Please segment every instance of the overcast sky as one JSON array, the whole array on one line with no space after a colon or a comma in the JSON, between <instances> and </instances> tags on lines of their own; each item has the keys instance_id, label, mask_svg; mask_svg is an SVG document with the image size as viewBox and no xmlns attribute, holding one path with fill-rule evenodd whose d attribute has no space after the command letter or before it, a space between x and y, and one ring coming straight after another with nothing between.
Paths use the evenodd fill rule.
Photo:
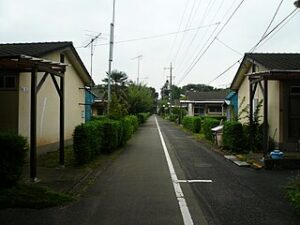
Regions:
<instances>
[{"instance_id":1,"label":"overcast sky","mask_svg":"<svg viewBox=\"0 0 300 225\"><path fill-rule=\"evenodd\" d=\"M214 82L210 82L235 62L241 58L244 53L249 51L259 40L268 26L281 0L245 0L226 26L222 28L227 20L242 0L116 0L115 40L113 68L126 72L130 79L137 81L138 61L134 57L142 55L140 63L140 81L159 90L165 81L169 71L163 69L173 63L174 84L181 86L190 83L201 83L219 87L229 86L237 69L238 64ZM33 0L0 0L0 43L59 41L72 41L88 70L90 70L90 48L83 48L89 42L93 36L102 33L96 43L93 60L93 78L96 83L100 83L108 69L108 46L110 23L112 19L112 0L53 0L49 1ZM298 13L290 20L270 39L255 52L300 52L300 13ZM269 30L275 26L295 8L293 4L294 0L284 0L274 21ZM189 67L198 56L198 61L191 71L187 73ZM132 41L127 41L157 35L161 37ZM176 34L168 34L184 30L190 30ZM218 35L217 40L211 41Z\"/></svg>"}]
</instances>

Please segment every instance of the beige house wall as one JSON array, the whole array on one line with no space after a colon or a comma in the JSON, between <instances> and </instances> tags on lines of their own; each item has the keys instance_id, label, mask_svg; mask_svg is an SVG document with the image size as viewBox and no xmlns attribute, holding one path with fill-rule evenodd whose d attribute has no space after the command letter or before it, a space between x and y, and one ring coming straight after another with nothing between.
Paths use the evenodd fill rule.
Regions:
<instances>
[{"instance_id":1,"label":"beige house wall","mask_svg":"<svg viewBox=\"0 0 300 225\"><path fill-rule=\"evenodd\" d=\"M280 131L282 130L280 126L280 92L281 94L280 87L280 81L268 81L268 112L269 134L270 137L274 138L275 142L280 142L282 139ZM239 114L245 107L249 106L249 81L246 75L238 91L238 100ZM261 89L258 84L254 98L254 101L258 103L261 100L263 100L263 93ZM240 121L244 123L248 122L246 118L242 118L246 115L242 113ZM260 121L263 122L263 104L259 114L261 117ZM261 66L258 71L265 70ZM245 99L244 101L243 103L243 99ZM250 71L247 72L250 73Z\"/></svg>"},{"instance_id":2,"label":"beige house wall","mask_svg":"<svg viewBox=\"0 0 300 225\"><path fill-rule=\"evenodd\" d=\"M59 139L59 97L50 75L49 75L37 95L37 146L39 147L58 143ZM79 124L84 123L84 106L78 104L80 103L84 103L85 99L85 93L83 89L81 89L84 85L78 74L67 57L65 57L65 63L68 64L65 75L65 140L72 139L72 135L75 127ZM30 138L30 85L31 79L29 73L20 75L20 90L24 90L19 92L19 133L24 136ZM56 53L42 58L48 59L59 62L60 54ZM44 73L38 73L37 78L38 82L40 81ZM57 78L58 84L60 84L59 78Z\"/></svg>"}]
</instances>

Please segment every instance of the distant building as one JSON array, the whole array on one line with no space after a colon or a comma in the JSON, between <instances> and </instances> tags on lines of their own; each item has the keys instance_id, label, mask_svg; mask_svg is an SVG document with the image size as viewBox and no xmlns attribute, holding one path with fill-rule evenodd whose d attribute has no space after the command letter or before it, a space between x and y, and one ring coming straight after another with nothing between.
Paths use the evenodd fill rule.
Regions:
<instances>
[{"instance_id":1,"label":"distant building","mask_svg":"<svg viewBox=\"0 0 300 225\"><path fill-rule=\"evenodd\" d=\"M225 97L228 95L229 91L227 90L219 90L221 91L200 92L192 91L188 91L186 94L186 100L180 100L180 102L181 106L186 108L189 116L225 116L226 114L226 110Z\"/></svg>"}]
</instances>

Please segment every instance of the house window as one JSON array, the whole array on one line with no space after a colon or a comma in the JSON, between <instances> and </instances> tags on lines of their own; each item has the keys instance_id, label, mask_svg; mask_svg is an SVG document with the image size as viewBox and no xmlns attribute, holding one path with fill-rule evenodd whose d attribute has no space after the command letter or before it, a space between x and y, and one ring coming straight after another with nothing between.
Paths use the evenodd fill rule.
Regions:
<instances>
[{"instance_id":1,"label":"house window","mask_svg":"<svg viewBox=\"0 0 300 225\"><path fill-rule=\"evenodd\" d=\"M222 113L222 106L209 106L208 111L209 109L209 113Z\"/></svg>"},{"instance_id":2,"label":"house window","mask_svg":"<svg viewBox=\"0 0 300 225\"><path fill-rule=\"evenodd\" d=\"M296 139L298 140L300 137L300 106L299 108L300 102L300 86L292 86L290 87L289 100L289 111L288 122L289 126L288 131L289 138Z\"/></svg>"},{"instance_id":3,"label":"house window","mask_svg":"<svg viewBox=\"0 0 300 225\"><path fill-rule=\"evenodd\" d=\"M194 109L194 115L204 115L204 106L199 104L195 104Z\"/></svg>"},{"instance_id":4,"label":"house window","mask_svg":"<svg viewBox=\"0 0 300 225\"><path fill-rule=\"evenodd\" d=\"M0 89L5 90L12 90L16 89L17 85L17 79L15 75L0 75Z\"/></svg>"}]
</instances>

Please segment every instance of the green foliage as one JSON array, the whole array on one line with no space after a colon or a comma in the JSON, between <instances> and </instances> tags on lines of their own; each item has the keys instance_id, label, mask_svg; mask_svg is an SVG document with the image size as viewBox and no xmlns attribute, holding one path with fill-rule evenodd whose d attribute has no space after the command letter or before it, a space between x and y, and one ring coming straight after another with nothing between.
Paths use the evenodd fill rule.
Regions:
<instances>
[{"instance_id":1,"label":"green foliage","mask_svg":"<svg viewBox=\"0 0 300 225\"><path fill-rule=\"evenodd\" d=\"M73 146L75 159L78 164L84 164L92 160L95 156L100 154L101 150L100 151L101 143L99 125L106 120L103 120L99 121L91 121L84 124L79 125L75 128L73 136Z\"/></svg>"},{"instance_id":2,"label":"green foliage","mask_svg":"<svg viewBox=\"0 0 300 225\"><path fill-rule=\"evenodd\" d=\"M115 94L113 94L112 97L110 105L109 118L114 119L120 119L126 115L127 115L127 106L119 100Z\"/></svg>"},{"instance_id":3,"label":"green foliage","mask_svg":"<svg viewBox=\"0 0 300 225\"><path fill-rule=\"evenodd\" d=\"M17 183L21 175L26 155L27 147L27 142L25 138L14 133L4 132L0 132L0 155L1 153L0 162L0 175L1 179L0 184L0 188L7 187L11 187Z\"/></svg>"},{"instance_id":4,"label":"green foliage","mask_svg":"<svg viewBox=\"0 0 300 225\"><path fill-rule=\"evenodd\" d=\"M241 123L236 121L226 121L224 124L223 130L223 134L222 139L223 137L223 142L224 148L236 153L240 153L244 151L245 149L245 141L243 133L243 127Z\"/></svg>"},{"instance_id":5,"label":"green foliage","mask_svg":"<svg viewBox=\"0 0 300 225\"><path fill-rule=\"evenodd\" d=\"M180 124L182 119L182 118L186 116L187 114L187 113L186 109L183 109L179 107L175 107L171 109L171 113L169 117L169 120L173 122L178 121Z\"/></svg>"},{"instance_id":6,"label":"green foliage","mask_svg":"<svg viewBox=\"0 0 300 225\"><path fill-rule=\"evenodd\" d=\"M50 189L45 187L41 187L35 184L27 185L29 184L21 184L12 188L0 190L0 209L9 208L31 208L40 209L50 207L61 206L66 204L74 200L71 196L64 194L55 192Z\"/></svg>"},{"instance_id":7,"label":"green foliage","mask_svg":"<svg viewBox=\"0 0 300 225\"><path fill-rule=\"evenodd\" d=\"M199 117L189 116L185 116L183 119L182 123L184 128L185 128L195 133L199 133L201 129L201 118Z\"/></svg>"},{"instance_id":8,"label":"green foliage","mask_svg":"<svg viewBox=\"0 0 300 225\"><path fill-rule=\"evenodd\" d=\"M187 91L192 91L190 90L201 92L206 92L213 91L214 89L214 87L208 85L202 84L188 84L182 87L183 93L185 93Z\"/></svg>"},{"instance_id":9,"label":"green foliage","mask_svg":"<svg viewBox=\"0 0 300 225\"><path fill-rule=\"evenodd\" d=\"M220 121L216 119L210 117L206 117L203 122L203 131L206 139L212 141L213 141L214 137L213 132L212 133L211 129L219 125L220 123Z\"/></svg>"},{"instance_id":10,"label":"green foliage","mask_svg":"<svg viewBox=\"0 0 300 225\"><path fill-rule=\"evenodd\" d=\"M140 124L141 124L145 123L148 118L149 118L150 114L151 113L138 113L137 116L139 123Z\"/></svg>"},{"instance_id":11,"label":"green foliage","mask_svg":"<svg viewBox=\"0 0 300 225\"><path fill-rule=\"evenodd\" d=\"M155 97L155 93L153 93L153 89L147 88L149 87L139 85L131 84L127 89L127 98L129 106L128 112L131 114L135 114L144 112L148 112L152 111L153 105L154 107Z\"/></svg>"},{"instance_id":12,"label":"green foliage","mask_svg":"<svg viewBox=\"0 0 300 225\"><path fill-rule=\"evenodd\" d=\"M91 161L97 156L101 154L108 154L126 143L137 129L138 125L138 120L136 116L127 116L119 120L113 120L108 118L102 117L77 126L74 131L73 138L73 145L75 160L77 164L81 165Z\"/></svg>"},{"instance_id":13,"label":"green foliage","mask_svg":"<svg viewBox=\"0 0 300 225\"><path fill-rule=\"evenodd\" d=\"M298 176L290 182L286 189L286 195L288 199L292 204L296 210L299 215L300 213L300 176Z\"/></svg>"},{"instance_id":14,"label":"green foliage","mask_svg":"<svg viewBox=\"0 0 300 225\"><path fill-rule=\"evenodd\" d=\"M203 121L207 118L211 119L215 119L219 121L219 123L222 119L222 121L226 121L227 119L227 117L225 116L201 116L202 121Z\"/></svg>"},{"instance_id":15,"label":"green foliage","mask_svg":"<svg viewBox=\"0 0 300 225\"><path fill-rule=\"evenodd\" d=\"M263 125L257 125L249 126L248 124L244 124L246 125L243 125L243 130L245 139L245 143L248 151L258 152L262 150L263 136Z\"/></svg>"}]
</instances>

